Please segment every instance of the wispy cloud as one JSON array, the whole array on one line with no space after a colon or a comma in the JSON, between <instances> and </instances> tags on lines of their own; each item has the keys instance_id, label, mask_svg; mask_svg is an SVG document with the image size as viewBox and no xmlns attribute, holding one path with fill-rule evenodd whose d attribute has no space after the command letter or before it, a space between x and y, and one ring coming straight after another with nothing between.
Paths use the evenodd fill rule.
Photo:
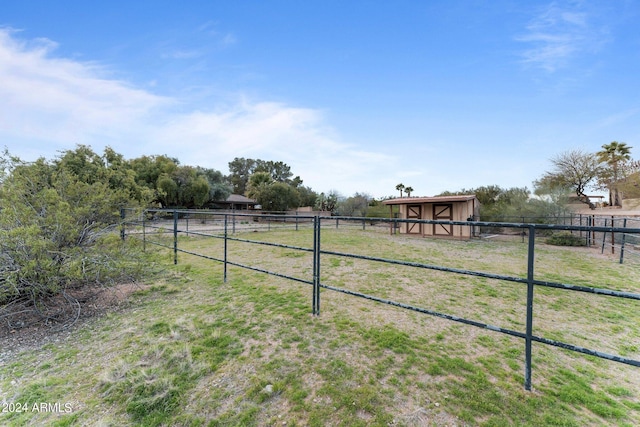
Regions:
<instances>
[{"instance_id":1,"label":"wispy cloud","mask_svg":"<svg viewBox=\"0 0 640 427\"><path fill-rule=\"evenodd\" d=\"M627 110L614 113L607 116L595 122L595 126L601 128L606 128L618 126L622 123L633 120L637 120L637 119L640 114L640 108L632 108Z\"/></svg>"},{"instance_id":2,"label":"wispy cloud","mask_svg":"<svg viewBox=\"0 0 640 427\"><path fill-rule=\"evenodd\" d=\"M553 72L568 65L571 60L581 54L596 52L608 39L606 27L595 23L597 18L594 13L585 9L582 2L575 2L567 5L554 2L545 7L543 11L533 18L526 27L526 32L515 39L531 46L522 53L522 57L525 64L541 68L549 72Z\"/></svg>"},{"instance_id":3,"label":"wispy cloud","mask_svg":"<svg viewBox=\"0 0 640 427\"><path fill-rule=\"evenodd\" d=\"M84 63L52 56L57 44L45 39L29 42L20 41L13 37L14 31L2 28L0 35L0 114L0 133L6 140L31 138L58 143L88 142L93 134L111 135L142 120L153 110L171 104L170 100L130 86L122 82L107 78L108 70L94 63Z\"/></svg>"},{"instance_id":4,"label":"wispy cloud","mask_svg":"<svg viewBox=\"0 0 640 427\"><path fill-rule=\"evenodd\" d=\"M112 78L108 69L100 64L81 62L55 56L56 44L48 40L20 41L12 30L0 29L0 140L16 155L32 160L33 154L50 158L60 149L71 149L78 143L91 145L97 151L108 145L129 158L147 154L167 154L179 158L182 163L216 168L226 173L227 162L238 156L284 161L312 187L320 191L336 188L346 191L366 190L371 184L367 177L383 168L390 158L382 154L344 144L327 123L321 111L260 100L251 100L240 95L222 105L197 109L188 105L188 100L178 100L158 95Z\"/></svg>"},{"instance_id":5,"label":"wispy cloud","mask_svg":"<svg viewBox=\"0 0 640 427\"><path fill-rule=\"evenodd\" d=\"M176 50L163 53L160 57L167 59L192 59L200 57L204 54L200 50Z\"/></svg>"},{"instance_id":6,"label":"wispy cloud","mask_svg":"<svg viewBox=\"0 0 640 427\"><path fill-rule=\"evenodd\" d=\"M169 148L179 140L185 162L202 163L203 159L224 159L228 161L235 157L248 157L282 161L294 166L294 171L315 186L322 185L325 189L343 187L348 183L354 190L367 188L366 177L382 168L391 157L374 152L360 149L341 142L331 129L326 126L321 112L313 109L294 107L272 102L252 102L242 99L230 107L216 111L197 111L174 117L154 138L157 147Z\"/></svg>"},{"instance_id":7,"label":"wispy cloud","mask_svg":"<svg viewBox=\"0 0 640 427\"><path fill-rule=\"evenodd\" d=\"M204 34L211 38L213 38L220 47L227 47L237 43L237 38L233 33L229 32L221 32L218 28L219 23L215 21L209 21L199 26L196 30L196 32Z\"/></svg>"}]
</instances>

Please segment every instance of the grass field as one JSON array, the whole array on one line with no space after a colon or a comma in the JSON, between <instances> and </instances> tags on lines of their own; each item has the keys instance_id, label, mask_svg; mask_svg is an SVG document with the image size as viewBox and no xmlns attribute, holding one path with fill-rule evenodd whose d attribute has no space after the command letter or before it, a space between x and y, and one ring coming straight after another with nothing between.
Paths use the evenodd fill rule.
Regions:
<instances>
[{"instance_id":1,"label":"grass field","mask_svg":"<svg viewBox=\"0 0 640 427\"><path fill-rule=\"evenodd\" d=\"M297 425L328 426L468 426L631 426L640 425L640 368L533 343L533 391L524 391L524 340L326 290L322 292L320 317L311 316L311 285L232 267L224 284L221 264L182 253L177 268L172 265L173 255L167 250L147 245L150 255L167 269L167 275L136 292L127 306L78 326L68 337L18 355L0 368L0 400L7 411L0 414L0 425L205 426ZM322 255L322 283L524 332L526 288L520 284L327 255ZM534 314L534 334L640 360L640 302L536 287ZM322 249L369 255L521 277L526 277L526 245L516 241L454 241L413 238L342 229L322 231ZM592 249L551 247L540 242L536 249L536 278L640 293L640 272L637 265L623 264ZM311 280L312 254L292 249L229 242L230 260ZM312 247L312 230L282 231L239 234L238 237ZM213 256L222 255L221 239L182 238L180 248ZM34 403L59 404L43 411L33 410Z\"/></svg>"}]
</instances>

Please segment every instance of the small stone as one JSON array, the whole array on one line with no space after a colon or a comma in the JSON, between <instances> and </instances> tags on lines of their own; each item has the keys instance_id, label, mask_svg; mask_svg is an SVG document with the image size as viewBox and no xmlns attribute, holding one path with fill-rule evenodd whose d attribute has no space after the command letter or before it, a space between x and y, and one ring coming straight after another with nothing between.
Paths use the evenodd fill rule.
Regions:
<instances>
[{"instance_id":1,"label":"small stone","mask_svg":"<svg viewBox=\"0 0 640 427\"><path fill-rule=\"evenodd\" d=\"M273 385L271 384L267 384L262 391L263 392L267 394L272 394L273 392Z\"/></svg>"}]
</instances>

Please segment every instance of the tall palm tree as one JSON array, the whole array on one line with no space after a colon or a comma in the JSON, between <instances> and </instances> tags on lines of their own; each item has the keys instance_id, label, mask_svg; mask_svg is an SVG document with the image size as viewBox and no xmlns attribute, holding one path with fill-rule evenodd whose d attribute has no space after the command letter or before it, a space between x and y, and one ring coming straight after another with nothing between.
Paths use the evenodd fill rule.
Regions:
<instances>
[{"instance_id":1,"label":"tall palm tree","mask_svg":"<svg viewBox=\"0 0 640 427\"><path fill-rule=\"evenodd\" d=\"M408 186L404 188L405 192L407 195L407 197L410 197L412 192L414 191L412 187Z\"/></svg>"},{"instance_id":2,"label":"tall palm tree","mask_svg":"<svg viewBox=\"0 0 640 427\"><path fill-rule=\"evenodd\" d=\"M603 150L597 152L598 160L609 165L611 175L609 185L609 204L615 206L621 206L622 204L618 189L619 172L621 163L630 160L630 151L632 147L623 142L612 141L611 143L602 145Z\"/></svg>"},{"instance_id":3,"label":"tall palm tree","mask_svg":"<svg viewBox=\"0 0 640 427\"><path fill-rule=\"evenodd\" d=\"M404 196L403 195L403 191L405 188L405 187L402 183L398 183L395 188L400 191L400 197Z\"/></svg>"}]
</instances>

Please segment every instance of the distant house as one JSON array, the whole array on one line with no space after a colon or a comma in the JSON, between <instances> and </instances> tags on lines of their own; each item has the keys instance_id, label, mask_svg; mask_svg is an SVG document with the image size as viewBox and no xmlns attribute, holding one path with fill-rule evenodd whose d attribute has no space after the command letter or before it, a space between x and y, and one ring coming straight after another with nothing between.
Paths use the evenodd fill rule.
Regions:
<instances>
[{"instance_id":1,"label":"distant house","mask_svg":"<svg viewBox=\"0 0 640 427\"><path fill-rule=\"evenodd\" d=\"M235 194L231 194L225 201L219 201L215 203L222 208L232 210L243 210L254 209L257 204L258 204L256 200L246 197L242 195Z\"/></svg>"},{"instance_id":2,"label":"distant house","mask_svg":"<svg viewBox=\"0 0 640 427\"><path fill-rule=\"evenodd\" d=\"M395 206L399 207L399 219L458 221L479 220L479 202L475 195L459 195L457 196L417 197L402 197L383 201L383 204L390 206L390 210ZM468 238L472 237L472 228L467 226L444 224L402 223L400 227L400 233L427 236L440 236L447 237Z\"/></svg>"}]
</instances>

